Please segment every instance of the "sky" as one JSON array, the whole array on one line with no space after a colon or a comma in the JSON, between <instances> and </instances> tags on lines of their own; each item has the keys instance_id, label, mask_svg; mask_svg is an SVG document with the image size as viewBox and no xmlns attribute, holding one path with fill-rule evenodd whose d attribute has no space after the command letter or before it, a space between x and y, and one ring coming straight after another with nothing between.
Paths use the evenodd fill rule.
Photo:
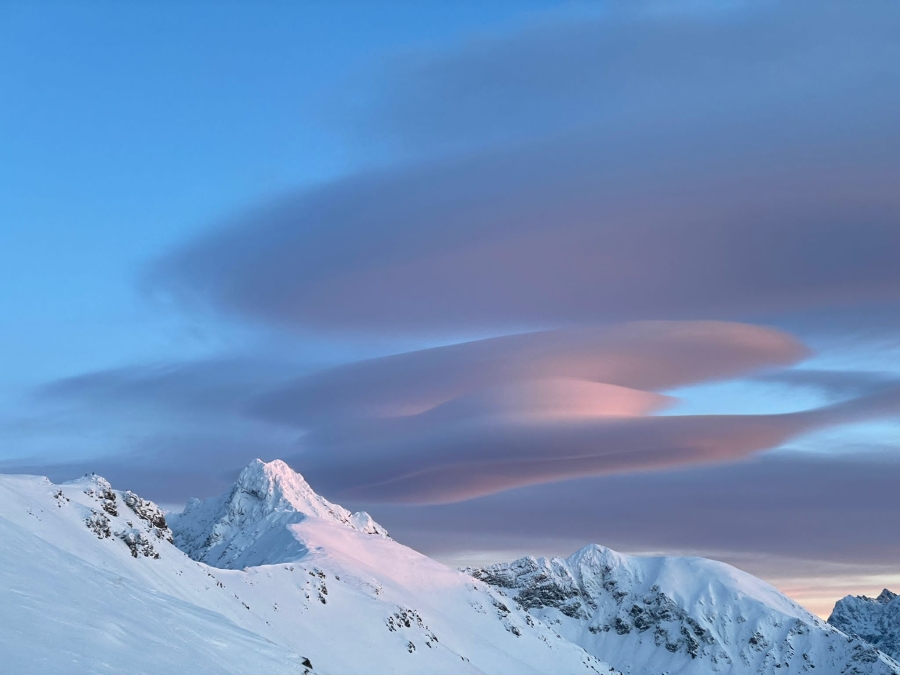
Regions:
<instances>
[{"instance_id":1,"label":"sky","mask_svg":"<svg viewBox=\"0 0 900 675\"><path fill-rule=\"evenodd\" d=\"M900 505L894 495L900 476L900 136L894 118L900 99L900 6L887 1L829 2L158 3L3 3L0 13L0 300L0 471L41 473L61 481L91 470L170 507L223 491L249 460L282 458L333 501L370 511L397 539L452 564L493 562L528 553L562 556L592 541L626 552L702 555L733 563L768 580L824 616L838 597L900 586Z\"/></svg>"}]
</instances>

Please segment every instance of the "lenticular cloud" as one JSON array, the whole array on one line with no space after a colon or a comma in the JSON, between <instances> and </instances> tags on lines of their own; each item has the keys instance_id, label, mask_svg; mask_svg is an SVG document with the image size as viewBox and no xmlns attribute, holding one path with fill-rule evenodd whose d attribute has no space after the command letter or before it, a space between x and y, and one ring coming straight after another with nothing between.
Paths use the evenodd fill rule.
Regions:
<instances>
[{"instance_id":1,"label":"lenticular cloud","mask_svg":"<svg viewBox=\"0 0 900 675\"><path fill-rule=\"evenodd\" d=\"M308 473L340 494L359 499L419 503L450 503L522 486L582 477L733 460L779 445L800 434L826 427L892 414L898 409L899 394L892 388L818 409L788 414L658 416L673 400L660 391L688 384L728 378L795 363L809 355L809 350L788 334L766 327L723 322L641 322L596 328L549 331L482 340L354 363L301 378L255 400L250 407L256 416L302 430L303 455L296 458Z\"/></svg>"},{"instance_id":2,"label":"lenticular cloud","mask_svg":"<svg viewBox=\"0 0 900 675\"><path fill-rule=\"evenodd\" d=\"M357 362L301 378L258 399L252 408L256 414L270 420L303 428L322 425L330 419L398 417L422 412L481 391L484 405L515 404L509 391L504 395L498 387L516 384L522 406L534 408L542 400L559 408L567 398L575 408L588 406L592 397L612 398L610 392L591 391L591 382L649 391L658 391L700 382L730 378L752 371L795 363L810 353L796 338L772 328L727 322L671 322L659 321L509 335ZM549 403L552 388L561 399ZM577 403L573 400L582 395L588 398ZM619 405L626 405L623 391Z\"/></svg>"},{"instance_id":3,"label":"lenticular cloud","mask_svg":"<svg viewBox=\"0 0 900 675\"><path fill-rule=\"evenodd\" d=\"M252 363L219 361L212 364L99 373L68 380L44 389L45 398L89 400L92 408L116 417L150 403L156 416L172 407L165 430L213 423L231 439L266 437L282 445L284 455L333 495L360 500L408 503L449 503L529 485L582 477L731 461L778 446L795 436L822 428L896 414L899 394L890 382L824 408L780 415L658 415L674 401L665 391L686 385L740 377L797 364L811 351L791 335L771 328L730 322L642 322L504 336L366 360L295 377L285 384L285 373L270 364L251 377ZM185 438L191 452L165 456L165 462L186 472L219 460L228 444L219 435L204 440ZM218 397L197 397L204 391L221 392Z\"/></svg>"},{"instance_id":4,"label":"lenticular cloud","mask_svg":"<svg viewBox=\"0 0 900 675\"><path fill-rule=\"evenodd\" d=\"M900 105L900 12L895 3L794 2L790 3L730 3L722 8L649 10L644 3L624 3L589 21L557 22L463 44L448 52L406 59L373 85L377 111L353 128L366 128L377 144L391 138L409 160L296 191L238 214L221 228L169 254L149 272L149 288L188 304L202 302L230 315L290 329L441 336L648 319L755 319L821 308L897 302L900 274L893 252L900 248L900 199L896 190L900 144L893 113Z\"/></svg>"}]
</instances>

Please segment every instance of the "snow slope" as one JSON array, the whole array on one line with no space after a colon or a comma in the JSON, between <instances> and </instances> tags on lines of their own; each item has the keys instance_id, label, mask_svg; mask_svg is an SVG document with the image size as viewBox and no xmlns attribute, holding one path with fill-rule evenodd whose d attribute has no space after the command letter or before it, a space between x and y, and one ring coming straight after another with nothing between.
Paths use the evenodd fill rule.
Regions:
<instances>
[{"instance_id":1,"label":"snow slope","mask_svg":"<svg viewBox=\"0 0 900 675\"><path fill-rule=\"evenodd\" d=\"M278 460L267 464L256 460L242 472L236 484L220 498L191 502L182 514L171 518L176 542L194 558L225 568L247 567L242 573L216 569L215 575L240 574L256 596L267 597L265 616L272 625L290 634L306 633L321 650L307 649L314 663L325 663L338 673L609 673L610 668L535 620L523 610L507 605L495 590L391 540L384 529L365 514L352 514L317 495L300 475Z\"/></svg>"},{"instance_id":2,"label":"snow slope","mask_svg":"<svg viewBox=\"0 0 900 675\"><path fill-rule=\"evenodd\" d=\"M820 620L764 582L723 563L697 558L627 556L593 544L564 559L526 558L469 572L476 578L503 589L541 621L554 627L560 634L626 673L698 675L711 673L789 675L811 672L834 674L899 674L900 665L858 638L848 636Z\"/></svg>"},{"instance_id":3,"label":"snow slope","mask_svg":"<svg viewBox=\"0 0 900 675\"><path fill-rule=\"evenodd\" d=\"M0 653L3 672L32 675L48 673L158 675L180 672L196 674L421 675L563 675L625 672L637 674L756 673L900 674L899 665L857 637L849 637L814 617L764 583L731 567L703 559L626 557L594 545L564 560L524 559L466 574L446 567L398 543L366 514L352 514L320 497L285 464L256 462L246 468L236 484L222 497L192 504L168 522L157 506L132 493L114 490L105 480L95 475L57 486L40 477L0 476Z\"/></svg>"},{"instance_id":4,"label":"snow slope","mask_svg":"<svg viewBox=\"0 0 900 675\"><path fill-rule=\"evenodd\" d=\"M516 608L505 606L499 593L465 575L445 567L393 541L369 519L344 512L310 492L302 514L286 487L303 479L285 474L281 464L266 469L255 463L247 470L263 481L262 490L241 493L230 529L219 527L236 545L215 550L235 553L232 563L254 559L264 562L267 549L281 562L242 569L218 569L192 559L169 542L169 526L156 506L130 493L113 490L102 478L93 475L58 487L40 477L0 476L0 650L4 671L19 675L127 673L131 675L287 673L298 674L491 674L608 673L611 669ZM202 521L188 519L189 512L175 520L187 530L199 532ZM214 517L207 540L220 519Z\"/></svg>"},{"instance_id":5,"label":"snow slope","mask_svg":"<svg viewBox=\"0 0 900 675\"><path fill-rule=\"evenodd\" d=\"M0 475L0 652L3 672L24 675L52 673L67 674L153 675L182 672L200 675L244 674L256 671L284 675L308 672L302 655L259 634L240 621L239 604L221 589L205 590L211 597L195 603L191 592L203 593L210 582L204 571L166 541L167 530L161 530L123 504L123 493L113 492L99 476L55 487L45 478ZM126 538L138 539L140 533L147 545L135 546L136 558Z\"/></svg>"},{"instance_id":6,"label":"snow slope","mask_svg":"<svg viewBox=\"0 0 900 675\"><path fill-rule=\"evenodd\" d=\"M885 588L877 598L870 598L866 596L847 596L837 602L828 622L845 633L858 636L894 658L900 660L900 596Z\"/></svg>"}]
</instances>

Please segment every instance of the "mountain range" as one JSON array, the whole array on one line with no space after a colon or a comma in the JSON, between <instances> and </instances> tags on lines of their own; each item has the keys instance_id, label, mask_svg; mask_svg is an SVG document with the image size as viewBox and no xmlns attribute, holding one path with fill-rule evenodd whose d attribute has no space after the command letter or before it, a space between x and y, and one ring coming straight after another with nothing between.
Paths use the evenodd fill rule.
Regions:
<instances>
[{"instance_id":1,"label":"mountain range","mask_svg":"<svg viewBox=\"0 0 900 675\"><path fill-rule=\"evenodd\" d=\"M45 673L158 675L177 672L243 675L260 672L272 674L567 674L583 673L667 675L705 673L836 673L863 675L900 675L900 665L888 654L897 642L878 642L867 628L887 625L896 614L894 597L840 603L827 624L763 582L728 565L698 558L629 557L599 546L588 546L565 559L527 558L479 569L453 570L393 540L385 529L364 512L352 513L318 495L301 476L284 463L255 461L245 468L234 485L221 497L190 501L182 513L172 515L130 491L119 491L95 474L56 486L41 476L0 476L0 648L6 670L22 675ZM868 605L894 609L877 618Z\"/></svg>"}]
</instances>

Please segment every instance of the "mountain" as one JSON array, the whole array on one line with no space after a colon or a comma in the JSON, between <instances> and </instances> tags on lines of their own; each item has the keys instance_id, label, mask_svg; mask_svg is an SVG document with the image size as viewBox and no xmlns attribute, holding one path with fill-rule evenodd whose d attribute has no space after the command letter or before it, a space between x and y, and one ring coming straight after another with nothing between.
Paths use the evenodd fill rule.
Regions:
<instances>
[{"instance_id":1,"label":"mountain","mask_svg":"<svg viewBox=\"0 0 900 675\"><path fill-rule=\"evenodd\" d=\"M467 570L473 576L502 590L539 620L553 627L559 634L626 673L695 675L714 673L791 675L812 672L833 674L900 673L900 664L857 637L850 637L811 614L762 581L725 564L700 558L626 556L595 544L584 548L565 559L525 557L514 562Z\"/></svg>"},{"instance_id":2,"label":"mountain","mask_svg":"<svg viewBox=\"0 0 900 675\"><path fill-rule=\"evenodd\" d=\"M894 658L900 660L900 596L886 589L876 598L864 596L847 596L837 602L828 622L845 633L858 636Z\"/></svg>"},{"instance_id":3,"label":"mountain","mask_svg":"<svg viewBox=\"0 0 900 675\"><path fill-rule=\"evenodd\" d=\"M342 507L331 503L316 493L302 477L281 460L266 463L256 459L244 469L231 489L223 495L202 501L195 499L189 501L183 513L171 517L178 547L194 559L218 567L230 569L295 561L309 552L301 538L296 536L292 526L310 518L347 527L362 533L388 538L387 531L379 525L365 512L351 513Z\"/></svg>"},{"instance_id":4,"label":"mountain","mask_svg":"<svg viewBox=\"0 0 900 675\"><path fill-rule=\"evenodd\" d=\"M250 464L224 496L190 502L182 514L166 515L154 504L93 474L58 486L39 476L0 476L0 648L4 672L26 675L61 673L68 675L167 675L176 671L202 675L244 675L261 672L273 675L577 675L729 673L733 675L812 672L851 675L900 675L900 666L873 647L817 619L766 584L723 564L700 559L627 557L593 545L564 560L528 559L466 572L450 569L400 544L365 513L351 513L316 494L303 478L282 462L256 462Z\"/></svg>"},{"instance_id":5,"label":"mountain","mask_svg":"<svg viewBox=\"0 0 900 675\"><path fill-rule=\"evenodd\" d=\"M315 664L324 663L338 673L406 672L411 673L609 673L611 669L521 611L504 603L500 593L462 573L438 563L390 539L385 530L364 513L353 514L317 495L301 476L279 460L267 463L256 460L243 470L234 486L219 498L190 502L183 513L170 518L175 542L195 560L238 572L277 609L268 620L289 634L308 635L321 651L309 650Z\"/></svg>"},{"instance_id":6,"label":"mountain","mask_svg":"<svg viewBox=\"0 0 900 675\"><path fill-rule=\"evenodd\" d=\"M254 672L288 675L313 672L304 666L306 656L283 641L276 638L262 620L251 616L234 595L230 578L225 589L206 567L192 561L174 547L162 510L131 493L113 490L103 478L94 475L56 486L45 478L26 476L0 476L0 632L2 672L29 675L52 673L79 675L158 675L182 672L198 675L243 675Z\"/></svg>"},{"instance_id":7,"label":"mountain","mask_svg":"<svg viewBox=\"0 0 900 675\"><path fill-rule=\"evenodd\" d=\"M316 495L302 478L282 463L253 462L242 474L237 484L220 499L192 503L185 513L168 519L157 506L94 475L57 486L42 477L0 476L0 649L4 672L28 675L48 673L158 675L180 672L202 675L243 675L259 672L275 675L434 674L495 675L604 674L616 672L509 602L494 589L396 543L365 514L351 514ZM189 557L171 542L182 542L195 557L218 560L219 568Z\"/></svg>"}]
</instances>

